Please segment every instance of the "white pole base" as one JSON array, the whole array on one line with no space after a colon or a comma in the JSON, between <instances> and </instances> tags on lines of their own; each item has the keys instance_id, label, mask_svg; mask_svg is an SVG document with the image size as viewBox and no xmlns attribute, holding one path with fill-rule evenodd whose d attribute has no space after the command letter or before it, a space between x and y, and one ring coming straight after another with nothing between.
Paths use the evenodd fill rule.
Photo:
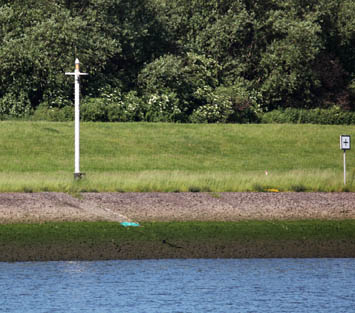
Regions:
<instances>
[{"instance_id":1,"label":"white pole base","mask_svg":"<svg viewBox=\"0 0 355 313\"><path fill-rule=\"evenodd\" d=\"M86 174L84 173L79 173L81 172L77 173L74 173L74 178L75 180L79 180L85 177Z\"/></svg>"}]
</instances>

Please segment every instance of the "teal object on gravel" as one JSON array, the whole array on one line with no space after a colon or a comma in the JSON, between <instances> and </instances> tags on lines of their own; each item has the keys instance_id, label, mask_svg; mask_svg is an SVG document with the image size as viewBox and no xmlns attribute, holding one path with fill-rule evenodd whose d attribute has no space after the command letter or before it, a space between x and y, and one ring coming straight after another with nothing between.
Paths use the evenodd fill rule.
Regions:
<instances>
[{"instance_id":1,"label":"teal object on gravel","mask_svg":"<svg viewBox=\"0 0 355 313\"><path fill-rule=\"evenodd\" d=\"M132 222L121 222L120 224L125 227L139 227L140 225L138 223Z\"/></svg>"}]
</instances>

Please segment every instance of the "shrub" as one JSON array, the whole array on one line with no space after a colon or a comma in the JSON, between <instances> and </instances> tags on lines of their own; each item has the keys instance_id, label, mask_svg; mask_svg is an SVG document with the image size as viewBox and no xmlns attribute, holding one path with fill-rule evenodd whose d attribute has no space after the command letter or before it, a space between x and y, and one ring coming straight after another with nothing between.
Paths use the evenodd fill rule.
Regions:
<instances>
[{"instance_id":1,"label":"shrub","mask_svg":"<svg viewBox=\"0 0 355 313\"><path fill-rule=\"evenodd\" d=\"M218 122L225 123L232 114L233 113L232 104L231 98L226 95L222 93L217 93L213 91L210 87L204 85L204 88L198 88L195 93L195 96L205 100L206 104L202 105L195 109L190 118L191 121L197 123L216 123Z\"/></svg>"},{"instance_id":2,"label":"shrub","mask_svg":"<svg viewBox=\"0 0 355 313\"><path fill-rule=\"evenodd\" d=\"M260 114L259 115L262 123L303 123L318 124L341 125L350 125L355 124L355 112L351 111L343 111L338 107L335 106L329 109L315 109L307 110L291 108L288 108L284 110L275 110L268 112Z\"/></svg>"},{"instance_id":3,"label":"shrub","mask_svg":"<svg viewBox=\"0 0 355 313\"><path fill-rule=\"evenodd\" d=\"M191 122L208 123L219 123L232 122L243 123L258 122L258 117L257 112L259 108L257 104L253 99L250 92L240 83L235 85L226 87L222 86L213 89L207 86L198 89L195 93L195 97L202 99L207 103L196 108L190 118Z\"/></svg>"},{"instance_id":4,"label":"shrub","mask_svg":"<svg viewBox=\"0 0 355 313\"><path fill-rule=\"evenodd\" d=\"M235 84L227 87L223 86L216 88L215 94L219 96L227 99L231 102L233 113L228 117L228 121L230 122L245 123L258 122L258 117L257 113L261 110L259 102L260 102L261 95L260 95L252 89L249 89L249 83L240 77Z\"/></svg>"},{"instance_id":5,"label":"shrub","mask_svg":"<svg viewBox=\"0 0 355 313\"><path fill-rule=\"evenodd\" d=\"M43 99L40 104L43 108L43 106L47 106L49 108L62 108L68 106L72 106L73 102L70 98L69 96L63 94L63 92L59 90L53 90L55 91L49 90L51 91L45 91L47 92L43 95Z\"/></svg>"},{"instance_id":6,"label":"shrub","mask_svg":"<svg viewBox=\"0 0 355 313\"><path fill-rule=\"evenodd\" d=\"M19 93L13 92L9 92L4 95L0 100L0 115L4 118L20 118L25 117L30 115L31 111L31 106L28 97L24 92L20 91Z\"/></svg>"},{"instance_id":7,"label":"shrub","mask_svg":"<svg viewBox=\"0 0 355 313\"><path fill-rule=\"evenodd\" d=\"M167 92L162 94L150 94L146 96L146 111L144 119L147 121L154 122L162 121L163 122L175 122L184 120L184 115L182 111L179 106L179 101L176 96L175 92Z\"/></svg>"},{"instance_id":8,"label":"shrub","mask_svg":"<svg viewBox=\"0 0 355 313\"><path fill-rule=\"evenodd\" d=\"M181 112L178 113L181 122L188 121L188 117L196 108L209 102L203 97L204 93L198 92L206 87L214 89L218 86L218 77L220 69L219 63L210 57L193 53L187 53L182 56L165 55L155 60L144 68L138 76L138 82L141 89L145 95L165 95L169 97L174 93L174 98L178 99L178 106Z\"/></svg>"},{"instance_id":9,"label":"shrub","mask_svg":"<svg viewBox=\"0 0 355 313\"><path fill-rule=\"evenodd\" d=\"M147 110L144 99L138 96L136 91L131 91L126 94L122 95L118 89L113 89L105 88L99 98L91 98L89 97L85 98L81 106L81 119L85 121L103 121L116 122L139 121L144 121Z\"/></svg>"},{"instance_id":10,"label":"shrub","mask_svg":"<svg viewBox=\"0 0 355 313\"><path fill-rule=\"evenodd\" d=\"M74 109L73 105L69 106L66 106L62 108L52 107L48 107L45 105L40 104L38 107L31 118L33 120L57 121L61 122L68 121L73 121L74 119Z\"/></svg>"},{"instance_id":11,"label":"shrub","mask_svg":"<svg viewBox=\"0 0 355 313\"><path fill-rule=\"evenodd\" d=\"M144 117L146 110L145 102L143 98L139 97L136 91L131 91L124 95L124 96L122 104L124 107L126 113L127 119L127 120L134 121L140 121L144 120Z\"/></svg>"},{"instance_id":12,"label":"shrub","mask_svg":"<svg viewBox=\"0 0 355 313\"><path fill-rule=\"evenodd\" d=\"M109 86L106 86L99 89L99 97L87 97L82 101L80 109L81 117L82 121L99 121L103 122L108 121L119 121L122 117L122 95L120 89Z\"/></svg>"},{"instance_id":13,"label":"shrub","mask_svg":"<svg viewBox=\"0 0 355 313\"><path fill-rule=\"evenodd\" d=\"M82 103L80 107L80 116L81 120L86 121L108 121L107 114L107 106L103 100L104 99L98 98L87 98Z\"/></svg>"},{"instance_id":14,"label":"shrub","mask_svg":"<svg viewBox=\"0 0 355 313\"><path fill-rule=\"evenodd\" d=\"M123 122L132 121L140 121L144 119L144 104L143 100L139 97L135 91L131 91L121 98L123 99L116 102L111 101L107 103L107 115L108 121L113 122L119 121Z\"/></svg>"}]
</instances>

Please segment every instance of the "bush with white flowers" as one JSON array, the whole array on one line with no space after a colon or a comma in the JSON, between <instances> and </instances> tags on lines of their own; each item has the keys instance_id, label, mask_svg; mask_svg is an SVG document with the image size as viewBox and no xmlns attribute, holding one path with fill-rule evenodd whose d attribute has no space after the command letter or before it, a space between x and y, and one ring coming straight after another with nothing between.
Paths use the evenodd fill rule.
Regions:
<instances>
[{"instance_id":1,"label":"bush with white flowers","mask_svg":"<svg viewBox=\"0 0 355 313\"><path fill-rule=\"evenodd\" d=\"M183 113L179 106L179 100L174 92L168 92L160 94L155 93L147 95L147 105L145 119L148 121L155 121L174 122L179 120L179 116Z\"/></svg>"}]
</instances>

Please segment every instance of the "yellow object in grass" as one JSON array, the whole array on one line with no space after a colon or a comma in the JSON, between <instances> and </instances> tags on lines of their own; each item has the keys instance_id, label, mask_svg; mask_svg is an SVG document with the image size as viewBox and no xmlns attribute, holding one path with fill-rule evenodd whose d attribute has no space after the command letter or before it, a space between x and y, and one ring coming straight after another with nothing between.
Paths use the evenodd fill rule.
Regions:
<instances>
[{"instance_id":1,"label":"yellow object in grass","mask_svg":"<svg viewBox=\"0 0 355 313\"><path fill-rule=\"evenodd\" d=\"M272 189L266 189L266 191L271 192L279 192L279 190L274 188L270 188Z\"/></svg>"}]
</instances>

